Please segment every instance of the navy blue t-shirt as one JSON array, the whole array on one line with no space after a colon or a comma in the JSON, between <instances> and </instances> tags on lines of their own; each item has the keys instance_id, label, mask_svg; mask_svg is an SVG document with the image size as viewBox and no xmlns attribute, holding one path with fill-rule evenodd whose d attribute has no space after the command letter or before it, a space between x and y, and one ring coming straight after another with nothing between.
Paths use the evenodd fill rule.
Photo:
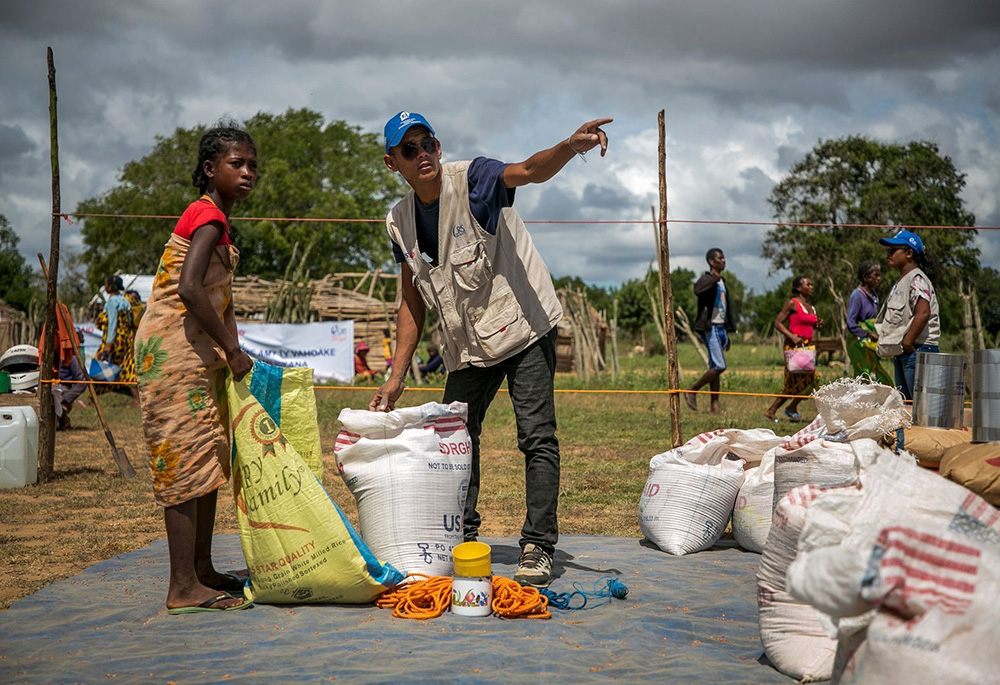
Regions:
<instances>
[{"instance_id":1,"label":"navy blue t-shirt","mask_svg":"<svg viewBox=\"0 0 1000 685\"><path fill-rule=\"evenodd\" d=\"M477 157L471 162L468 170L469 198L471 212L481 227L490 234L495 236L500 210L513 204L515 189L504 187L503 173L507 163L484 157ZM416 229L419 249L435 265L438 260L438 235L439 199L427 205L420 204L419 198L415 198ZM405 262L405 257L401 249L395 242L391 240L394 257L397 263Z\"/></svg>"}]
</instances>

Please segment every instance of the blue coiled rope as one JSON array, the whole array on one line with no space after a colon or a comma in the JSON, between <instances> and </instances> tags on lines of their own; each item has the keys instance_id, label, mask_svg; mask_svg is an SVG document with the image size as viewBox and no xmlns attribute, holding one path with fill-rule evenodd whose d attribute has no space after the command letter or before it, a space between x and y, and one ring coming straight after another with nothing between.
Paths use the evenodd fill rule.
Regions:
<instances>
[{"instance_id":1,"label":"blue coiled rope","mask_svg":"<svg viewBox=\"0 0 1000 685\"><path fill-rule=\"evenodd\" d=\"M574 582L572 592L558 593L544 587L538 591L547 598L549 608L562 611L581 610L588 608L595 608L610 602L612 598L619 599L625 599L628 593L628 588L623 582L611 577L603 577L595 582L593 591L587 592L579 582ZM578 605L574 606L575 597L580 599Z\"/></svg>"}]
</instances>

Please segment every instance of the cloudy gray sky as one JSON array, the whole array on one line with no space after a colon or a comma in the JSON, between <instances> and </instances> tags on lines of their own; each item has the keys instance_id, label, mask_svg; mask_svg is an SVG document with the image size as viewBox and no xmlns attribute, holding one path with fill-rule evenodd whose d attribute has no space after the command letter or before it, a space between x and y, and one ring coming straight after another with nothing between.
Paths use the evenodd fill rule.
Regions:
<instances>
[{"instance_id":1,"label":"cloudy gray sky","mask_svg":"<svg viewBox=\"0 0 1000 685\"><path fill-rule=\"evenodd\" d=\"M443 142L446 161L484 154L515 162L564 138L586 120L611 115L609 156L575 160L552 182L519 190L517 204L526 220L645 220L657 198L657 111L666 109L670 219L770 220L766 197L789 167L820 140L861 133L884 141L932 140L968 175L964 199L980 226L1000 226L1000 3L986 0L815 1L811 0L575 0L498 3L440 0L290 0L275 2L5 0L0 5L0 209L19 234L24 255L47 250L51 208L45 47L54 48L58 86L63 209L112 187L123 164L149 153L155 135L235 116L306 107L380 133L386 118L403 109L427 115ZM653 253L653 228L646 225L540 224L530 228L554 276L573 275L604 286L642 275ZM704 250L716 244L726 251L730 270L756 290L772 288L785 274L771 274L759 251L764 228L671 224L671 264L702 271ZM984 265L1000 266L1000 231L982 231L979 240ZM80 249L78 226L63 226L63 247Z\"/></svg>"}]
</instances>

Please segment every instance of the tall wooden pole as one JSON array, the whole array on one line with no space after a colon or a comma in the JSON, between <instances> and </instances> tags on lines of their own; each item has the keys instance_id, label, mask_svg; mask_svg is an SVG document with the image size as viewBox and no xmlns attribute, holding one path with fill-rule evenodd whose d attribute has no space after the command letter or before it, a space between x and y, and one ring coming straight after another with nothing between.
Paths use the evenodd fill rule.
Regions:
<instances>
[{"instance_id":1,"label":"tall wooden pole","mask_svg":"<svg viewBox=\"0 0 1000 685\"><path fill-rule=\"evenodd\" d=\"M51 382L55 360L55 343L57 327L56 317L57 297L57 275L59 260L61 203L58 152L57 111L57 100L53 52L50 46L47 51L50 127L50 153L52 176L52 215L50 239L49 273L47 279L46 297L45 334L42 346L39 395L39 481L43 482L51 478L54 468L55 426L56 421Z\"/></svg>"},{"instance_id":2,"label":"tall wooden pole","mask_svg":"<svg viewBox=\"0 0 1000 685\"><path fill-rule=\"evenodd\" d=\"M670 277L667 211L666 153L665 144L665 111L661 109L658 115L659 137L658 157L659 161L659 197L660 201L658 254L662 309L666 338L665 342L668 377L668 385L671 390L679 390L679 367L677 355L677 341L673 310L673 300ZM668 396L671 416L671 434L673 447L681 446L680 394L676 392Z\"/></svg>"}]
</instances>

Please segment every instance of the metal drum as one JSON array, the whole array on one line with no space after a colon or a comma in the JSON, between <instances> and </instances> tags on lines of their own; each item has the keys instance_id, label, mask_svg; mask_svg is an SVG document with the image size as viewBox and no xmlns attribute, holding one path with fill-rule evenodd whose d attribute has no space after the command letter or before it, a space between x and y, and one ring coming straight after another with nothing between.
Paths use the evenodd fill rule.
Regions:
<instances>
[{"instance_id":1,"label":"metal drum","mask_svg":"<svg viewBox=\"0 0 1000 685\"><path fill-rule=\"evenodd\" d=\"M972 392L972 439L974 443L993 442L1000 442L1000 350L976 350L973 357Z\"/></svg>"},{"instance_id":2,"label":"metal drum","mask_svg":"<svg viewBox=\"0 0 1000 685\"><path fill-rule=\"evenodd\" d=\"M918 352L915 371L913 415L913 425L939 428L962 429L967 358L963 355L923 352Z\"/></svg>"}]
</instances>

